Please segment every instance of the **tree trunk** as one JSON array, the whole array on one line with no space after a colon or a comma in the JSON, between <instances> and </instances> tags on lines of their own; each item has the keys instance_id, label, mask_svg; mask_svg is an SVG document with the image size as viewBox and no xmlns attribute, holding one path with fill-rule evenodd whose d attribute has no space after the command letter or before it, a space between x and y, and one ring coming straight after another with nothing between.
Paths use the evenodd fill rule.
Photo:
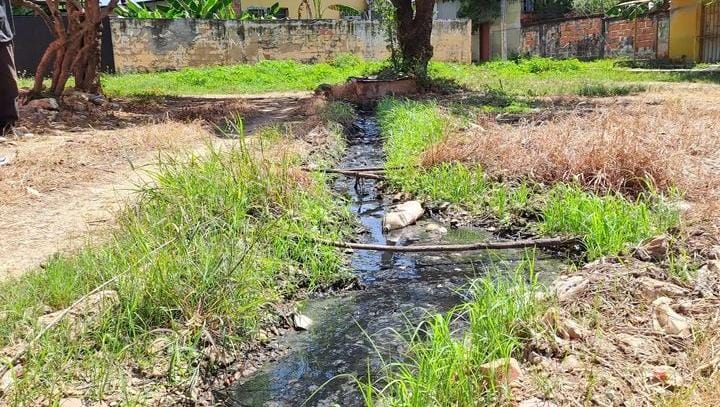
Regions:
<instances>
[{"instance_id":1,"label":"tree trunk","mask_svg":"<svg viewBox=\"0 0 720 407\"><path fill-rule=\"evenodd\" d=\"M100 33L101 21L110 13L117 3L117 0L111 0L105 10L101 10L99 0L88 0L81 3L76 0L45 0L49 13L28 0L21 0L21 4L31 7L43 18L55 38L43 55L36 71L33 93L38 95L43 89L43 82L52 64L52 71L50 92L57 96L61 96L71 75L75 77L75 88L84 92L96 93L100 91L100 83L98 74L100 61ZM59 11L64 8L66 12L64 16Z\"/></svg>"},{"instance_id":2,"label":"tree trunk","mask_svg":"<svg viewBox=\"0 0 720 407\"><path fill-rule=\"evenodd\" d=\"M414 9L411 0L391 0L396 9L397 37L402 59L402 64L405 71L422 79L426 78L428 64L433 54L433 48L431 44L431 37L435 0L416 0Z\"/></svg>"}]
</instances>

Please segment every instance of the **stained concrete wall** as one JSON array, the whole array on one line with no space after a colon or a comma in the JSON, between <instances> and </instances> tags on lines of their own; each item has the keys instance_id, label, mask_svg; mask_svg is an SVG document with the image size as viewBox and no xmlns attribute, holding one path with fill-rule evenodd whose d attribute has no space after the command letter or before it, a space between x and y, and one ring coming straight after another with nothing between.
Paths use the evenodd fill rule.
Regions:
<instances>
[{"instance_id":1,"label":"stained concrete wall","mask_svg":"<svg viewBox=\"0 0 720 407\"><path fill-rule=\"evenodd\" d=\"M116 71L120 73L171 70L187 67L249 63L270 59L289 59L304 62L327 61L342 53L350 53L368 59L384 59L388 54L382 28L377 22L368 21L320 20L284 20L261 22L205 20L150 20L115 18L110 20ZM469 20L434 21L432 40L435 60L471 63L471 25Z\"/></svg>"},{"instance_id":2,"label":"stained concrete wall","mask_svg":"<svg viewBox=\"0 0 720 407\"><path fill-rule=\"evenodd\" d=\"M576 57L586 59L609 57L632 57L654 59L663 59L668 57L668 12L659 12L636 20L604 19L599 16L578 17L534 22L523 26L522 52L525 54L564 58Z\"/></svg>"}]
</instances>

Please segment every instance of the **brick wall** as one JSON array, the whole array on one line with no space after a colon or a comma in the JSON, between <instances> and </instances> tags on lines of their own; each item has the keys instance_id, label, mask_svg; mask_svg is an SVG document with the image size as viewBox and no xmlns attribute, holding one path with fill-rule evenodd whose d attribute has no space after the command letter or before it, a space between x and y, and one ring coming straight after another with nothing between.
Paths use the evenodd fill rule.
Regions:
<instances>
[{"instance_id":1,"label":"brick wall","mask_svg":"<svg viewBox=\"0 0 720 407\"><path fill-rule=\"evenodd\" d=\"M523 26L522 54L562 58L576 57L585 59L623 56L643 58L657 58L659 49L663 49L663 41L667 42L667 37L659 35L658 24L667 23L669 14L665 12L638 19L634 21L611 19L604 19L600 16L582 17L571 17L559 20L545 21L533 21ZM660 57L665 56L661 50Z\"/></svg>"},{"instance_id":2,"label":"brick wall","mask_svg":"<svg viewBox=\"0 0 720 407\"><path fill-rule=\"evenodd\" d=\"M369 21L317 20L284 20L261 22L204 20L140 20L116 18L111 20L114 61L117 72L147 72L175 69L192 66L223 65L252 62L268 59L289 59L305 62L311 62L331 60L340 53L350 53L369 59L382 59L388 56L383 30L378 23ZM434 58L438 60L470 63L471 59L471 26L468 20L434 21L432 37L434 48Z\"/></svg>"}]
</instances>

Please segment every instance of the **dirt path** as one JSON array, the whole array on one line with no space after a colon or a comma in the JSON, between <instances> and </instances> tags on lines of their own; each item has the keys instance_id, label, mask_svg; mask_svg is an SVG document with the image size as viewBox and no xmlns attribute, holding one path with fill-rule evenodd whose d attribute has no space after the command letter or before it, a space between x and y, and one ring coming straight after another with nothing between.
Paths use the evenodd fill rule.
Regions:
<instances>
[{"instance_id":1,"label":"dirt path","mask_svg":"<svg viewBox=\"0 0 720 407\"><path fill-rule=\"evenodd\" d=\"M235 142L219 138L210 130L214 127L197 120L206 113L211 121L224 113L223 106L232 105L230 115L238 113L244 118L246 134L273 122L295 119L304 113L300 107L307 94L254 95L220 100L218 96L169 99L155 110L165 111L169 119L156 124L157 118L135 118L136 124L124 116L115 129L97 130L79 127L71 115L67 121L48 126L45 133L42 127L26 123L38 135L0 142L0 154L8 158L11 164L0 167L0 280L19 275L40 265L56 253L76 250L91 239L95 239L114 221L117 211L133 199L140 186L152 180L151 173L161 154L174 155L207 151L208 145L227 147ZM242 106L240 111L235 110L238 99ZM190 119L195 121L182 123L174 120ZM198 112L200 117L184 117Z\"/></svg>"}]
</instances>

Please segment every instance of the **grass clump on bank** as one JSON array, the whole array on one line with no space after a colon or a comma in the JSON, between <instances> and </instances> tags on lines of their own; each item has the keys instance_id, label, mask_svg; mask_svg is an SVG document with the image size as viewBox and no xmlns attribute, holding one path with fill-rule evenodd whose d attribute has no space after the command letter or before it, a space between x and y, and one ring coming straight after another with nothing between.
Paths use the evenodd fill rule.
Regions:
<instances>
[{"instance_id":1,"label":"grass clump on bank","mask_svg":"<svg viewBox=\"0 0 720 407\"><path fill-rule=\"evenodd\" d=\"M505 148L516 140L506 133L472 134L468 142L455 143L444 135L452 129L452 118L442 115L434 103L385 99L378 105L378 119L386 141L388 176L390 183L395 187L432 201L449 201L478 212L492 213L501 223L515 215L534 211L539 219L538 225L540 233L576 235L584 239L588 258L593 259L605 255L615 255L623 251L628 244L636 244L643 240L668 230L679 222L678 214L668 209L659 197L647 192L630 199L612 189L638 192L637 188L648 183L634 176L645 174L655 166L642 168L634 162L629 170L621 167L616 171L607 167L608 163L631 162L627 149L617 146L615 157L622 159L600 161L589 150L586 160L569 160L574 164L599 165L597 175L585 167L578 174L587 175L584 183L556 176L571 177L576 173L562 169L563 163L552 162L552 158L559 159L561 154L547 154L547 160L518 167L527 172L523 176L509 177L510 171L503 166L516 160L522 162L527 158L506 154ZM535 140L519 139L523 146L534 145ZM491 166L485 168L481 165L485 157ZM574 143L565 143L564 153ZM546 145L546 139L537 142ZM554 171L555 164L562 168Z\"/></svg>"},{"instance_id":2,"label":"grass clump on bank","mask_svg":"<svg viewBox=\"0 0 720 407\"><path fill-rule=\"evenodd\" d=\"M543 311L543 305L535 301L534 294L538 287L534 274L534 262L526 259L511 276L489 276L473 282L469 290L473 299L444 315L435 315L418 327L409 339L407 356L408 361L386 365L386 372L380 383L387 383L383 387L363 386L366 405L418 406L483 406L500 402L502 395L495 376L481 368L483 364L519 356L522 344L528 337L530 327ZM501 371L495 373L496 377L502 375Z\"/></svg>"},{"instance_id":3,"label":"grass clump on bank","mask_svg":"<svg viewBox=\"0 0 720 407\"><path fill-rule=\"evenodd\" d=\"M557 233L583 236L588 258L592 260L607 254L616 254L625 250L628 243L638 243L647 238L658 235L679 224L679 214L651 197L647 199L639 198L633 202L617 194L601 196L585 192L576 186L560 184L547 193L542 211L541 231L548 234Z\"/></svg>"},{"instance_id":4,"label":"grass clump on bank","mask_svg":"<svg viewBox=\"0 0 720 407\"><path fill-rule=\"evenodd\" d=\"M334 202L321 174L313 178L291 168L300 159L284 150L280 157L266 156L246 145L228 152L211 151L207 156L183 161L164 159L157 172L156 183L143 189L138 204L121 215L118 228L101 245L87 247L76 255L54 258L42 269L0 284L0 343L4 346L27 342L38 330L38 316L65 307L104 282L115 280L107 287L117 292L119 303L77 326L68 318L30 349L23 363L24 372L4 399L11 404L33 404L40 396L52 403L74 387L89 388L84 398L99 401L111 393L124 403L145 402L153 394L138 394L138 386L127 381L162 380L168 386L186 389L197 382L204 356L201 350L213 343L229 350L251 338L263 326L274 322L273 304L296 297L299 292L325 286L344 278L341 255L336 249L317 245L310 237L339 238L348 223L346 210Z\"/></svg>"}]
</instances>

